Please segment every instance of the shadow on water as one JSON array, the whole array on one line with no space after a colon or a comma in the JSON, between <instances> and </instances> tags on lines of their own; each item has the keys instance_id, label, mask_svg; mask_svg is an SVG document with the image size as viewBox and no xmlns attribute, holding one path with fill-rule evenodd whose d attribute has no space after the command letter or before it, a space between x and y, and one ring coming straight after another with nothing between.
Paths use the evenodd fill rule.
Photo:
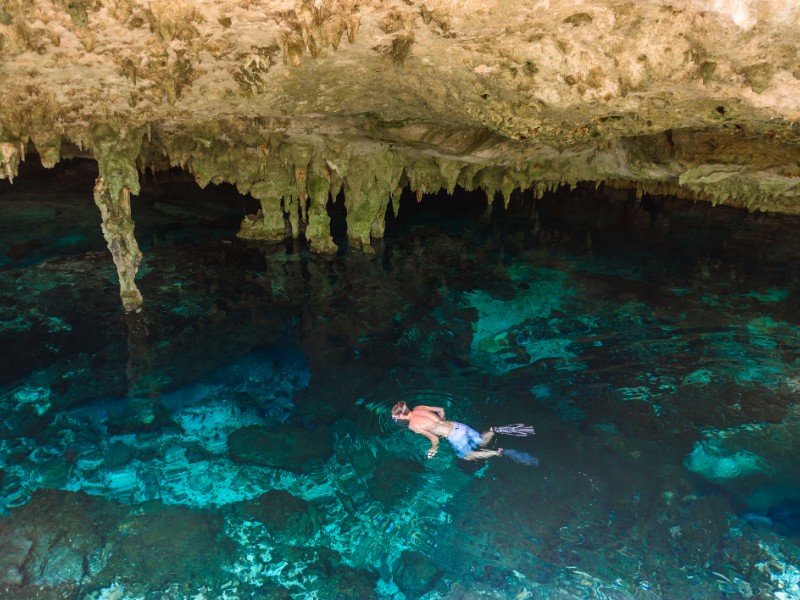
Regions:
<instances>
[{"instance_id":1,"label":"shadow on water","mask_svg":"<svg viewBox=\"0 0 800 600\"><path fill-rule=\"evenodd\" d=\"M796 449L800 434L800 332L797 221L660 198L636 200L619 190L563 189L536 201L521 192L487 206L483 193L401 197L373 257L348 250L343 198L327 204L337 256L312 256L302 246L245 244L234 237L240 220L256 206L227 185L200 190L176 171L146 178L133 212L145 258L138 280L147 304L139 317L120 316L114 271L91 198L94 175L88 163L61 164L49 179L21 176L13 188L0 183L0 344L7 350L0 375L0 532L8 549L0 559L0 591L21 596L39 589L90 598L209 595L214 597L501 598L726 598L800 594ZM435 458L426 458L429 441L391 420L389 410L399 401L444 407L448 417L478 429L521 421L536 425L535 437L496 436L491 444L513 454L475 462L460 461L445 440ZM514 451L538 458L539 468L512 460Z\"/></svg>"}]
</instances>

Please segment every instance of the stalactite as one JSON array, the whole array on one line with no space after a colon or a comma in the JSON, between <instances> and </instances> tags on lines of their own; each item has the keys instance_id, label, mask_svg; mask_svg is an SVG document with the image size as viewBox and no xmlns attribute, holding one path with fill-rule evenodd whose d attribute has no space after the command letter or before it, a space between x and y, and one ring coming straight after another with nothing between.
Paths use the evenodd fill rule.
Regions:
<instances>
[{"instance_id":1,"label":"stalactite","mask_svg":"<svg viewBox=\"0 0 800 600\"><path fill-rule=\"evenodd\" d=\"M291 231L290 234L293 240L298 240L300 233L300 212L301 214L300 199L293 196L288 197L284 197L284 205L287 213Z\"/></svg>"},{"instance_id":2,"label":"stalactite","mask_svg":"<svg viewBox=\"0 0 800 600\"><path fill-rule=\"evenodd\" d=\"M437 158L435 161L439 167L441 172L441 176L445 183L445 185L448 194L452 195L454 191L462 169L462 164L453 160L442 158Z\"/></svg>"},{"instance_id":3,"label":"stalactite","mask_svg":"<svg viewBox=\"0 0 800 600\"><path fill-rule=\"evenodd\" d=\"M366 253L372 253L371 241L383 238L385 227L385 215L393 192L396 188L403 174L403 161L395 152L385 150L369 155L360 155L352 157L347 174L344 178L345 202L347 209L347 221L348 237Z\"/></svg>"},{"instance_id":4,"label":"stalactite","mask_svg":"<svg viewBox=\"0 0 800 600\"><path fill-rule=\"evenodd\" d=\"M502 181L501 187L501 191L504 203L504 207L508 209L512 192L515 188L515 184L511 177L505 176Z\"/></svg>"},{"instance_id":5,"label":"stalactite","mask_svg":"<svg viewBox=\"0 0 800 600\"><path fill-rule=\"evenodd\" d=\"M266 179L258 182L253 185L250 192L251 196L259 201L262 209L255 215L249 215L244 218L237 236L244 239L259 240L271 242L281 241L286 238L286 212L290 209L293 196L296 192L294 178L274 155L270 154L266 171ZM298 210L296 204L293 209Z\"/></svg>"},{"instance_id":6,"label":"stalactite","mask_svg":"<svg viewBox=\"0 0 800 600\"><path fill-rule=\"evenodd\" d=\"M269 197L259 198L254 194L252 195L260 200L261 208L255 215L246 215L241 224L237 236L243 239L258 240L270 242L277 242L286 238L286 225L283 204L280 198L273 198Z\"/></svg>"},{"instance_id":7,"label":"stalactite","mask_svg":"<svg viewBox=\"0 0 800 600\"><path fill-rule=\"evenodd\" d=\"M94 200L100 210L102 219L102 229L117 270L120 286L120 293L124 310L128 312L142 310L143 298L135 283L135 278L142 259L142 255L134 236L134 223L131 213L129 187L123 186L116 194L109 186L104 176L97 177L94 192Z\"/></svg>"},{"instance_id":8,"label":"stalactite","mask_svg":"<svg viewBox=\"0 0 800 600\"><path fill-rule=\"evenodd\" d=\"M327 204L331 186L330 175L327 165L323 163L322 165L311 164L307 174L306 181L308 192L307 222L305 235L313 252L322 253L335 253L337 248L332 239L330 231L330 219L327 213Z\"/></svg>"},{"instance_id":9,"label":"stalactite","mask_svg":"<svg viewBox=\"0 0 800 600\"><path fill-rule=\"evenodd\" d=\"M347 212L347 234L351 244L367 253L371 253L370 238L370 230L374 216L370 206L369 199L363 191L364 177L355 175L344 178L345 205Z\"/></svg>"},{"instance_id":10,"label":"stalactite","mask_svg":"<svg viewBox=\"0 0 800 600\"><path fill-rule=\"evenodd\" d=\"M20 143L0 142L0 179L7 178L12 184L14 178L17 174L20 161L24 159L24 146Z\"/></svg>"},{"instance_id":11,"label":"stalactite","mask_svg":"<svg viewBox=\"0 0 800 600\"><path fill-rule=\"evenodd\" d=\"M42 165L46 168L53 168L61 159L61 148L62 142L60 134L46 128L43 128L44 133L38 133L31 139L39 156Z\"/></svg>"}]
</instances>

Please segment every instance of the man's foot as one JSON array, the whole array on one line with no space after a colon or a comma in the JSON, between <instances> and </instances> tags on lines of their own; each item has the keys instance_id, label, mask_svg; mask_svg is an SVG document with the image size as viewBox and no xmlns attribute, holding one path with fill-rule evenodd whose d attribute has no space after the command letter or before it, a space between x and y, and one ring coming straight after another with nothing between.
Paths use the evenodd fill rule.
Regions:
<instances>
[{"instance_id":1,"label":"man's foot","mask_svg":"<svg viewBox=\"0 0 800 600\"><path fill-rule=\"evenodd\" d=\"M504 449L502 448L498 448L497 450L498 456L502 456L504 453Z\"/></svg>"}]
</instances>

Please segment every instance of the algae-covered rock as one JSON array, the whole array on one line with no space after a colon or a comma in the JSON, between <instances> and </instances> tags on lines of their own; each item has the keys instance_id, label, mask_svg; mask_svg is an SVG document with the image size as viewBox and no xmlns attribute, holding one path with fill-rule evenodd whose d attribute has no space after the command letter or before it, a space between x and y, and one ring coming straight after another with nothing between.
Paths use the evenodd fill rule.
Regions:
<instances>
[{"instance_id":1,"label":"algae-covered rock","mask_svg":"<svg viewBox=\"0 0 800 600\"><path fill-rule=\"evenodd\" d=\"M406 550L401 555L395 566L393 580L400 590L409 598L419 598L434 589L441 580L442 572L433 561L424 555L416 551Z\"/></svg>"},{"instance_id":2,"label":"algae-covered rock","mask_svg":"<svg viewBox=\"0 0 800 600\"><path fill-rule=\"evenodd\" d=\"M228 439L228 447L231 458L237 463L278 468L303 474L324 463L334 453L330 436L325 430L308 430L297 427L287 426L275 429L255 425L241 428L230 435Z\"/></svg>"}]
</instances>

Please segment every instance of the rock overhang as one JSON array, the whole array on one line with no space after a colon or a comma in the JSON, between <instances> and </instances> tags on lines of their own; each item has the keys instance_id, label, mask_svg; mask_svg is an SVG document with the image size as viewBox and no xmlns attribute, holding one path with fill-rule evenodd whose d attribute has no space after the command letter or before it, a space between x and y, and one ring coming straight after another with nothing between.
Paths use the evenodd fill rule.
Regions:
<instances>
[{"instance_id":1,"label":"rock overhang","mask_svg":"<svg viewBox=\"0 0 800 600\"><path fill-rule=\"evenodd\" d=\"M325 0L292 2L235 0L2 0L0 10L0 177L12 179L26 155L37 154L46 167L75 155L95 158L100 171L95 195L121 278L132 284L138 263L129 204L143 171L178 167L191 173L200 185L228 182L260 201L261 211L243 220L241 237L270 240L303 235L315 252L335 251L325 206L330 195L345 194L349 238L365 251L383 235L386 208L406 187L419 195L461 187L509 197L514 189L531 190L535 196L566 183L596 182L768 211L799 213L800 127L799 8L769 0L645 2L598 1L538 2L418 0Z\"/></svg>"}]
</instances>

